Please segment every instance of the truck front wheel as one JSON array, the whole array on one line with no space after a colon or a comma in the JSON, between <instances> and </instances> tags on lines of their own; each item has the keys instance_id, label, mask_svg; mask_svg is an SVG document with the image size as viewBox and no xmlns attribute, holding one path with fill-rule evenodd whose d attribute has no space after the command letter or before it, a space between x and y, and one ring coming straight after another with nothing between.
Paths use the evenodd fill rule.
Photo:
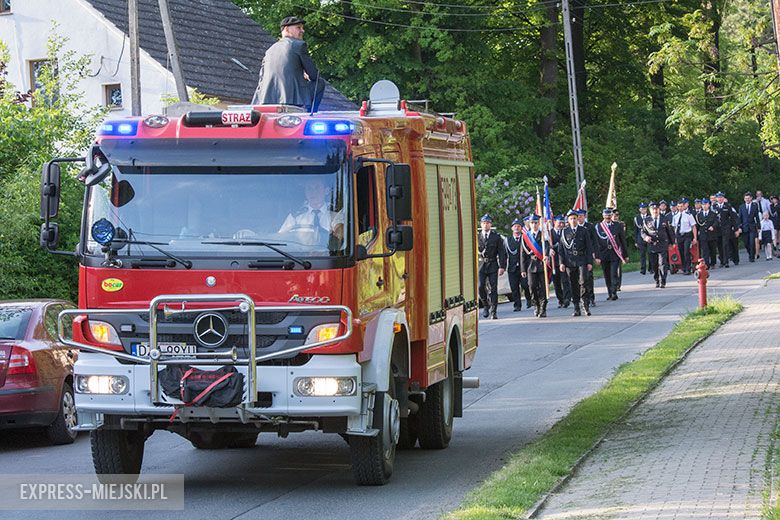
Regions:
<instances>
[{"instance_id":1,"label":"truck front wheel","mask_svg":"<svg viewBox=\"0 0 780 520\"><path fill-rule=\"evenodd\" d=\"M444 449L448 446L452 436L454 415L454 399L455 393L453 361L450 357L447 372L447 378L429 387L425 391L426 397L417 415L417 431L420 447L424 449Z\"/></svg>"},{"instance_id":2,"label":"truck front wheel","mask_svg":"<svg viewBox=\"0 0 780 520\"><path fill-rule=\"evenodd\" d=\"M388 392L377 392L374 407L374 428L378 429L380 433L373 437L350 435L349 440L350 452L354 477L358 485L383 485L388 482L393 472L394 461L400 433L400 412L398 402L395 398L394 386L391 379Z\"/></svg>"},{"instance_id":3,"label":"truck front wheel","mask_svg":"<svg viewBox=\"0 0 780 520\"><path fill-rule=\"evenodd\" d=\"M90 433L91 447L94 469L100 481L103 474L119 474L138 475L141 469L144 451L145 435L142 431L133 431L109 429L98 429Z\"/></svg>"}]
</instances>

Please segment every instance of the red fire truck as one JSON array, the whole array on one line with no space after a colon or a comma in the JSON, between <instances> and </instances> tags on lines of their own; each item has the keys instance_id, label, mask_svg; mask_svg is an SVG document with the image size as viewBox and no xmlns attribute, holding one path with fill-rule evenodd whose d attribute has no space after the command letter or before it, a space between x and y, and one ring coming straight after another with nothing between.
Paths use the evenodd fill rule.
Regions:
<instances>
[{"instance_id":1,"label":"red fire truck","mask_svg":"<svg viewBox=\"0 0 780 520\"><path fill-rule=\"evenodd\" d=\"M461 416L463 387L477 383L462 374L471 366L477 347L477 318L474 181L469 136L463 121L413 110L400 97L392 82L377 82L360 111L308 113L288 106L233 107L227 110L109 120L101 126L86 158L53 159L43 167L41 246L52 252L75 255L79 262L79 309L60 314L61 341L82 351L74 369L78 430L89 430L97 475L139 473L146 439L158 428L176 432L200 449L254 447L259 432L289 433L310 430L341 434L349 444L355 479L361 485L383 485L392 474L396 448L443 449L450 443L454 417ZM60 163L85 161L79 179L86 185L80 242L75 252L57 251ZM231 380L238 393L229 397Z\"/></svg>"}]
</instances>

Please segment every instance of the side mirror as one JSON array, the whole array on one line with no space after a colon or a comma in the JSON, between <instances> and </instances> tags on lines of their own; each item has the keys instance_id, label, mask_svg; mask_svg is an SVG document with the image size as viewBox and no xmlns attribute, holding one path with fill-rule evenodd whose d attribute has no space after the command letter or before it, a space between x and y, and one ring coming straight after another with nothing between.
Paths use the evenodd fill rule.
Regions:
<instances>
[{"instance_id":1,"label":"side mirror","mask_svg":"<svg viewBox=\"0 0 780 520\"><path fill-rule=\"evenodd\" d=\"M412 215L411 169L409 164L395 163L387 166L385 173L386 185L386 195L388 218L395 222L411 220Z\"/></svg>"},{"instance_id":2,"label":"side mirror","mask_svg":"<svg viewBox=\"0 0 780 520\"><path fill-rule=\"evenodd\" d=\"M41 225L40 232L40 245L43 249L50 250L54 250L58 247L59 241L59 231L58 224L53 222L49 222Z\"/></svg>"},{"instance_id":3,"label":"side mirror","mask_svg":"<svg viewBox=\"0 0 780 520\"><path fill-rule=\"evenodd\" d=\"M87 167L80 174L79 178L83 179L85 185L89 187L97 184L106 178L111 171L111 165L108 163L103 163L99 166Z\"/></svg>"},{"instance_id":4,"label":"side mirror","mask_svg":"<svg viewBox=\"0 0 780 520\"><path fill-rule=\"evenodd\" d=\"M413 247L413 230L412 226L406 225L398 225L388 229L386 234L388 247L392 250L399 251L410 251Z\"/></svg>"},{"instance_id":5,"label":"side mirror","mask_svg":"<svg viewBox=\"0 0 780 520\"><path fill-rule=\"evenodd\" d=\"M41 177L41 198L40 215L41 219L46 220L57 217L60 200L61 174L59 163L46 162L43 167Z\"/></svg>"}]
</instances>

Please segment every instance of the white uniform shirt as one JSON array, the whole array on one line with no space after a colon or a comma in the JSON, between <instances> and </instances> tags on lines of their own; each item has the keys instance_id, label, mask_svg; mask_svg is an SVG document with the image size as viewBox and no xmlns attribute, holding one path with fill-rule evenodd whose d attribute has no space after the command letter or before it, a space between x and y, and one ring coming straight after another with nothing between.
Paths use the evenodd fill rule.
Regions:
<instances>
[{"instance_id":1,"label":"white uniform shirt","mask_svg":"<svg viewBox=\"0 0 780 520\"><path fill-rule=\"evenodd\" d=\"M691 232L693 227L695 224L695 218L690 213L684 212L678 212L673 218L673 222L672 222L675 232L681 234L685 234Z\"/></svg>"},{"instance_id":2,"label":"white uniform shirt","mask_svg":"<svg viewBox=\"0 0 780 520\"><path fill-rule=\"evenodd\" d=\"M297 214L289 214L279 230L279 233L285 233L289 232L298 233L300 242L307 244L313 244L317 242L317 233L328 234L333 233L339 224L343 225L345 221L343 212L336 212L328 210L326 205L316 210L306 203ZM315 220L315 211L320 211L316 215L319 219L319 229L315 230L313 227Z\"/></svg>"}]
</instances>

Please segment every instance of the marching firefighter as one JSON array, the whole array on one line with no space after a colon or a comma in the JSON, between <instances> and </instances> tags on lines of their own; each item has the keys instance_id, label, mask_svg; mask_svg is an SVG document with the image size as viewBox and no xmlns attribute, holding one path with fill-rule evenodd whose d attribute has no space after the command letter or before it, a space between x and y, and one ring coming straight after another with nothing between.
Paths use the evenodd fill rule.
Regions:
<instances>
[{"instance_id":1,"label":"marching firefighter","mask_svg":"<svg viewBox=\"0 0 780 520\"><path fill-rule=\"evenodd\" d=\"M521 250L521 276L528 279L535 310L535 316L542 318L547 316L546 312L548 301L546 295L546 282L544 264L549 258L544 254L543 237L539 225L540 216L532 214L529 219L530 230L525 234Z\"/></svg>"},{"instance_id":2,"label":"marching firefighter","mask_svg":"<svg viewBox=\"0 0 780 520\"><path fill-rule=\"evenodd\" d=\"M711 204L709 198L701 198L701 209L696 215L696 221L699 233L699 241L701 249L701 256L705 261L710 270L717 264L718 238L717 229L719 225L717 213L711 210Z\"/></svg>"},{"instance_id":3,"label":"marching firefighter","mask_svg":"<svg viewBox=\"0 0 780 520\"><path fill-rule=\"evenodd\" d=\"M593 263L593 245L590 232L578 223L578 214L574 209L567 213L568 226L561 231L558 247L559 269L569 278L574 306L573 316L581 316L581 310L580 303L582 302L586 315L590 316L590 296L587 281L587 275L592 271Z\"/></svg>"},{"instance_id":4,"label":"marching firefighter","mask_svg":"<svg viewBox=\"0 0 780 520\"><path fill-rule=\"evenodd\" d=\"M590 238L592 255L590 259L591 266L596 257L597 251L595 228L591 223L587 221L587 211L583 209L577 210L578 221L579 225L585 229L588 233ZM586 270L586 283L588 287L589 302L590 306L596 306L594 284L594 278L592 270Z\"/></svg>"},{"instance_id":5,"label":"marching firefighter","mask_svg":"<svg viewBox=\"0 0 780 520\"><path fill-rule=\"evenodd\" d=\"M556 269L552 276L555 293L558 301L558 308L568 308L572 300L569 278L560 269ZM566 225L566 220L563 215L554 216L554 227L551 233L553 252L556 258L554 260L556 267L559 263L557 257L557 252L561 234Z\"/></svg>"},{"instance_id":6,"label":"marching firefighter","mask_svg":"<svg viewBox=\"0 0 780 520\"><path fill-rule=\"evenodd\" d=\"M625 240L626 234L626 224L620 220L620 212L616 207L613 211L612 220L613 223L617 224ZM618 264L617 285L617 292L621 291L622 285L623 269L623 265L625 262ZM623 255L626 262L627 262L629 256L627 242L624 241Z\"/></svg>"},{"instance_id":7,"label":"marching firefighter","mask_svg":"<svg viewBox=\"0 0 780 520\"><path fill-rule=\"evenodd\" d=\"M671 243L674 243L674 235L667 217L661 215L659 205L654 202L650 202L650 216L646 218L642 228L642 238L648 245L650 267L653 272L656 284L656 288L665 288L667 276L669 271L668 254L668 248Z\"/></svg>"},{"instance_id":8,"label":"marching firefighter","mask_svg":"<svg viewBox=\"0 0 780 520\"><path fill-rule=\"evenodd\" d=\"M597 239L597 257L596 262L602 266L608 293L608 300L617 300L618 280L618 268L621 263L625 263L625 255L627 251L627 246L622 226L612 221L613 210L605 207L602 212L603 220L594 227Z\"/></svg>"},{"instance_id":9,"label":"marching firefighter","mask_svg":"<svg viewBox=\"0 0 780 520\"><path fill-rule=\"evenodd\" d=\"M498 285L498 276L503 275L507 264L507 255L503 239L498 233L492 230L492 217L486 213L481 219L481 231L478 236L478 250L482 263L479 269L479 296L483 306L483 317L487 318L489 316L493 319L497 319Z\"/></svg>"},{"instance_id":10,"label":"marching firefighter","mask_svg":"<svg viewBox=\"0 0 780 520\"><path fill-rule=\"evenodd\" d=\"M521 277L522 272L521 261L521 248L523 241L523 222L519 219L515 219L512 223L512 234L506 238L505 242L508 261L507 270L509 282L512 294L513 306L513 311L518 312L522 310L522 300L521 295L523 292L530 307L531 296L528 287L528 282Z\"/></svg>"},{"instance_id":11,"label":"marching firefighter","mask_svg":"<svg viewBox=\"0 0 780 520\"><path fill-rule=\"evenodd\" d=\"M634 225L635 229L634 238L634 242L640 254L640 274L645 275L647 271L647 243L642 238L641 232L644 222L648 215L646 203L643 202L638 205L639 214L634 217Z\"/></svg>"}]
</instances>

